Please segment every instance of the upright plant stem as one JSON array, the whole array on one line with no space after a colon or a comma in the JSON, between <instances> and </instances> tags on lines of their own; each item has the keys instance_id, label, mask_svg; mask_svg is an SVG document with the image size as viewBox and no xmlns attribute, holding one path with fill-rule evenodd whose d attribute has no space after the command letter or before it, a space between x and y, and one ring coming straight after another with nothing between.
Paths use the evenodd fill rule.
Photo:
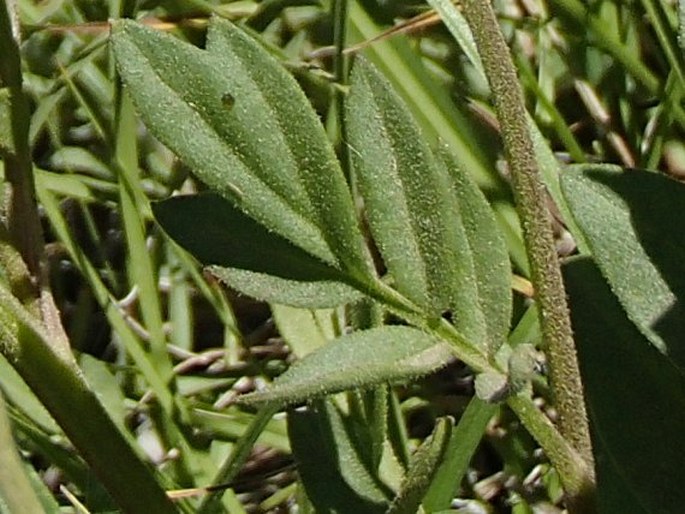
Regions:
<instances>
[{"instance_id":1,"label":"upright plant stem","mask_svg":"<svg viewBox=\"0 0 685 514\"><path fill-rule=\"evenodd\" d=\"M590 470L594 469L591 443L580 375L566 299L550 223L550 215L546 206L544 187L540 178L533 145L527 125L522 93L508 47L500 30L489 0L465 0L464 13L473 32L491 88L503 138L506 157L509 164L518 213L521 219L527 253L530 263L543 336L550 365L550 378L559 414L559 428L561 433L581 455ZM584 499L576 498L570 502L584 504Z\"/></svg>"}]
</instances>

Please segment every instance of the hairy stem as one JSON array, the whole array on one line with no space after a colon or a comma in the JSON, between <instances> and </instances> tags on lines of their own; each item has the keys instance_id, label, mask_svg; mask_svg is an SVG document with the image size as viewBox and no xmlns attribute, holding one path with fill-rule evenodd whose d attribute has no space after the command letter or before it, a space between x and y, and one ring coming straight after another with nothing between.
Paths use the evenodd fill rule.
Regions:
<instances>
[{"instance_id":1,"label":"hairy stem","mask_svg":"<svg viewBox=\"0 0 685 514\"><path fill-rule=\"evenodd\" d=\"M550 380L555 396L556 406L559 413L559 428L562 435L580 454L585 461L592 481L593 455L580 375L564 288L550 224L550 215L546 205L544 187L540 179L532 140L528 129L522 93L508 47L499 28L496 17L488 0L465 0L464 13L473 32L490 85L498 118L500 122L506 157L509 164L517 207L522 224L526 249L536 290L536 303L539 311L541 326L550 365ZM544 441L539 441L549 453Z\"/></svg>"}]
</instances>

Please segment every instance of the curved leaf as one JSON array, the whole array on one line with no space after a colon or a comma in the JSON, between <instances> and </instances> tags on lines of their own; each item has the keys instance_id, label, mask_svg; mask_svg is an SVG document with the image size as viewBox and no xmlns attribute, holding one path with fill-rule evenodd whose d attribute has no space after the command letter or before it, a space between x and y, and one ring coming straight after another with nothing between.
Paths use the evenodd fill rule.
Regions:
<instances>
[{"instance_id":1,"label":"curved leaf","mask_svg":"<svg viewBox=\"0 0 685 514\"><path fill-rule=\"evenodd\" d=\"M655 173L636 170L623 170L617 166L603 165L575 166L562 176L563 190L577 222L597 264L630 318L650 341L685 371L685 345L682 338L685 333L685 275L683 268L685 257L685 185Z\"/></svg>"},{"instance_id":2,"label":"curved leaf","mask_svg":"<svg viewBox=\"0 0 685 514\"><path fill-rule=\"evenodd\" d=\"M682 464L685 460L685 446L679 443L685 430L685 379L672 362L656 350L628 319L595 265L588 258L575 260L564 268L567 290L570 296L572 318L593 436L597 465L599 500L602 512L625 512L625 499L616 494L616 490L629 491L638 503L628 512L679 512L685 503L685 491L682 487Z\"/></svg>"},{"instance_id":3,"label":"curved leaf","mask_svg":"<svg viewBox=\"0 0 685 514\"><path fill-rule=\"evenodd\" d=\"M262 226L222 197L214 194L203 194L191 196L179 196L153 204L153 214L172 239L206 265L211 265L210 270L221 279L242 292L260 299L300 306L304 304L320 307L324 304L340 305L359 297L360 293L343 283L345 275L334 267L318 259Z\"/></svg>"},{"instance_id":4,"label":"curved leaf","mask_svg":"<svg viewBox=\"0 0 685 514\"><path fill-rule=\"evenodd\" d=\"M402 326L387 326L356 332L343 336L298 361L282 375L276 379L271 387L266 390L246 395L239 399L240 403L249 404L273 403L281 406L297 404L330 394L348 389L371 386L389 382L407 381L432 372L446 365L453 355L448 345L437 340L418 329Z\"/></svg>"}]
</instances>

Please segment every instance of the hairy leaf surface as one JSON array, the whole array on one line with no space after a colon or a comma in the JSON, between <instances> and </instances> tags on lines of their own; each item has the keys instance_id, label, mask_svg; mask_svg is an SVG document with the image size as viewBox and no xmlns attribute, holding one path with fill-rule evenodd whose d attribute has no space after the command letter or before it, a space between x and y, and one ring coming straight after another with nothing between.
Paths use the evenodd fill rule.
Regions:
<instances>
[{"instance_id":1,"label":"hairy leaf surface","mask_svg":"<svg viewBox=\"0 0 685 514\"><path fill-rule=\"evenodd\" d=\"M203 194L191 196L177 196L153 205L154 215L166 232L181 246L192 254L218 277L242 292L259 299L301 306L305 304L319 307L340 305L358 297L360 293L344 283L345 275L331 265L320 260L267 229L245 214L222 197L215 194Z\"/></svg>"},{"instance_id":2,"label":"hairy leaf surface","mask_svg":"<svg viewBox=\"0 0 685 514\"><path fill-rule=\"evenodd\" d=\"M209 32L209 51L201 50L170 36L129 21L119 21L114 24L112 40L119 71L132 96L140 115L159 139L177 153L202 181L270 229L323 260L343 264L361 276L370 273L362 237L354 217L353 205L342 174L323 129L312 108L292 77L259 45L227 21L212 19Z\"/></svg>"},{"instance_id":3,"label":"hairy leaf surface","mask_svg":"<svg viewBox=\"0 0 685 514\"><path fill-rule=\"evenodd\" d=\"M511 305L509 260L505 245L487 201L472 180L459 170L453 157L444 149L436 156L427 144L407 108L382 76L364 61L358 61L352 73L351 90L347 105L350 151L372 234L397 289L432 314L450 310L456 326L466 337L493 352L502 344L508 331Z\"/></svg>"},{"instance_id":4,"label":"hairy leaf surface","mask_svg":"<svg viewBox=\"0 0 685 514\"><path fill-rule=\"evenodd\" d=\"M356 332L341 337L305 357L276 379L269 389L243 396L240 401L245 404L259 404L268 402L283 406L297 404L339 391L391 382L407 381L432 372L446 365L453 354L448 345L437 340L418 329L402 326L387 326Z\"/></svg>"}]
</instances>

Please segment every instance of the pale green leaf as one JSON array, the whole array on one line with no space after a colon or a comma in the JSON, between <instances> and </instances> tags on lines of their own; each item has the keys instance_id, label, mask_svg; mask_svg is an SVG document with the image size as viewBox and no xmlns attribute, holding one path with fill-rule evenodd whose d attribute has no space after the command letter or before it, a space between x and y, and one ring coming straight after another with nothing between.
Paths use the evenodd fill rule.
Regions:
<instances>
[{"instance_id":1,"label":"pale green leaf","mask_svg":"<svg viewBox=\"0 0 685 514\"><path fill-rule=\"evenodd\" d=\"M239 205L241 209L278 234L323 260L344 265L360 275L370 273L362 238L354 217L352 202L344 184L344 178L318 119L296 83L273 57L229 22L212 19L209 38L212 51L201 50L167 35L131 22L119 21L114 24L112 39L119 70L142 118L159 139L173 150L210 188Z\"/></svg>"},{"instance_id":2,"label":"pale green leaf","mask_svg":"<svg viewBox=\"0 0 685 514\"><path fill-rule=\"evenodd\" d=\"M140 115L154 134L180 157L204 183L219 194L240 204L241 208L278 233L290 239L309 252L326 260L334 259L314 219L314 214L305 192L293 171L294 162L287 163L288 148L284 146L273 150L272 158L276 155L281 165L276 173L268 173L258 169L261 158L252 151L243 152L241 146L232 144L246 139L245 134L230 136L229 131L254 130L255 126L232 121L233 110L240 113L251 96L235 98L240 92L230 90L225 78L232 74L219 57L180 41L173 37L129 21L118 21L113 26L112 43L119 71ZM271 125L266 132L270 135L279 132ZM258 133L253 131L251 139L257 139ZM230 108L227 99L236 104Z\"/></svg>"},{"instance_id":3,"label":"pale green leaf","mask_svg":"<svg viewBox=\"0 0 685 514\"><path fill-rule=\"evenodd\" d=\"M272 386L265 390L243 396L240 400L245 405L271 403L279 405L293 405L336 392L356 388L366 388L383 383L408 381L437 370L446 365L452 355L450 347L418 329L402 326L387 326L352 333L341 337L295 363L289 370L275 380Z\"/></svg>"},{"instance_id":4,"label":"pale green leaf","mask_svg":"<svg viewBox=\"0 0 685 514\"><path fill-rule=\"evenodd\" d=\"M322 309L318 310L295 308L283 305L273 304L270 309L279 332L290 349L297 358L301 358L323 346L329 341L335 338L340 327L341 322L335 309Z\"/></svg>"},{"instance_id":5,"label":"pale green leaf","mask_svg":"<svg viewBox=\"0 0 685 514\"><path fill-rule=\"evenodd\" d=\"M228 137L241 139L235 143L245 155L251 155L252 168L267 180L293 181L301 186L330 247L337 256L353 270L368 272L370 261L358 226L354 207L345 178L319 119L303 92L291 75L259 44L244 32L226 20L214 17L208 33L207 50L221 59L225 69L230 71L226 79L227 92L237 101L231 108L235 128L226 133ZM284 172L286 166L293 168Z\"/></svg>"},{"instance_id":6,"label":"pale green leaf","mask_svg":"<svg viewBox=\"0 0 685 514\"><path fill-rule=\"evenodd\" d=\"M267 274L240 269L215 266L209 266L208 270L223 282L240 292L258 300L295 307L307 309L323 309L332 308L358 300L362 295L359 291L341 282L333 280L300 281L287 279Z\"/></svg>"}]
</instances>

